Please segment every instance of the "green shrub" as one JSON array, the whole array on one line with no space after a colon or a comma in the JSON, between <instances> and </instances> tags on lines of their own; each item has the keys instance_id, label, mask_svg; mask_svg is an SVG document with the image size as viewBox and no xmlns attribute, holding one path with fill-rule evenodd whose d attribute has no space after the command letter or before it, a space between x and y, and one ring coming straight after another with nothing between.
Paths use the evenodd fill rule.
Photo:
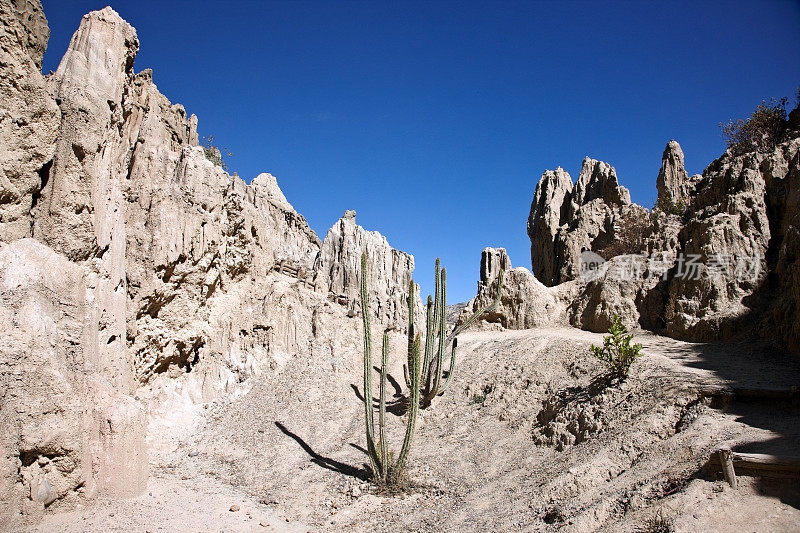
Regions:
<instances>
[{"instance_id":1,"label":"green shrub","mask_svg":"<svg viewBox=\"0 0 800 533\"><path fill-rule=\"evenodd\" d=\"M642 344L631 344L634 334L629 334L618 316L614 315L612 319L612 323L608 331L609 335L605 336L602 347L591 345L592 355L596 358L609 370L613 377L622 380L628 376L630 368L637 358L641 357Z\"/></svg>"}]
</instances>

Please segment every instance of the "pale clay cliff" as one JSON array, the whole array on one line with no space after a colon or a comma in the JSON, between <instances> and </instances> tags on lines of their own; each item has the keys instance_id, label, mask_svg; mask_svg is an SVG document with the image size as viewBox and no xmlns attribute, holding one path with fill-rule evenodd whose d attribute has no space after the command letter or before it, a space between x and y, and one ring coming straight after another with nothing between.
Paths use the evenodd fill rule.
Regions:
<instances>
[{"instance_id":1,"label":"pale clay cliff","mask_svg":"<svg viewBox=\"0 0 800 533\"><path fill-rule=\"evenodd\" d=\"M518 269L510 270L509 283L504 287L503 304L490 320L511 328L526 328L540 321L524 308L553 306L553 300L570 302L564 314L559 310L547 320L563 321L596 332L606 331L615 313L630 327L643 327L681 340L704 341L760 336L800 352L800 220L796 217L800 209L800 113L796 110L789 116L794 132L770 153L751 153L735 157L730 150L706 168L702 175L688 176L684 166L684 155L678 143L670 140L664 152L657 182L660 208L650 211L630 202L628 191L619 185L613 166L586 158L576 184L562 168L544 172L536 187L528 222L534 276ZM581 275L582 252L595 252L605 260L591 275ZM494 291L483 268L477 296L470 308L487 303ZM487 248L481 265L499 252ZM511 269L503 250L499 268ZM619 249L622 241L629 249Z\"/></svg>"},{"instance_id":2,"label":"pale clay cliff","mask_svg":"<svg viewBox=\"0 0 800 533\"><path fill-rule=\"evenodd\" d=\"M39 69L50 30L37 1L0 0L2 57L0 77L0 293L4 334L0 343L0 434L1 520L22 514L34 517L56 501L67 506L84 497L133 495L145 489L147 480L146 424L170 402L205 403L223 393L243 393L251 378L265 372L278 372L286 361L297 356L330 358L334 368L343 351L358 349L358 263L363 249L369 254L371 310L379 324L401 331L408 320L404 296L414 267L413 257L391 248L383 236L359 227L349 210L321 242L287 200L272 175L262 174L248 184L207 160L196 136L197 119L159 93L148 70L135 74L133 65L139 45L135 30L109 7L84 16L55 74L43 78Z\"/></svg>"},{"instance_id":3,"label":"pale clay cliff","mask_svg":"<svg viewBox=\"0 0 800 533\"><path fill-rule=\"evenodd\" d=\"M0 503L0 522L21 517L34 521L49 506L66 509L87 498L132 496L144 490L148 479L148 450L157 445L147 427L166 428L178 405L200 406L220 396L244 394L260 374L277 375L303 357L325 362L335 374L360 347L358 282L360 254L368 251L370 306L376 336L389 329L399 343L407 325L406 292L415 266L413 257L392 248L381 234L358 227L354 211L346 211L321 241L283 195L274 176L262 173L248 184L208 160L197 140L197 119L159 93L150 71L134 72L138 41L135 30L109 7L84 16L56 72L46 77L39 72L50 31L38 0L0 0L0 293ZM483 251L477 296L465 308L461 317L492 302L500 270L506 272L499 307L482 319L483 326L519 329L567 324L602 332L616 313L631 327L643 327L681 339L714 340L743 334L768 336L800 350L800 221L800 139L797 135L768 154L723 155L698 176L687 176L679 143L668 142L656 180L662 210L651 212L633 203L611 165L586 157L576 184L562 168L545 172L536 188L527 225L533 271L513 266L503 248ZM698 280L677 277L681 254L698 254L704 261L715 254L757 259L752 276L716 275L701 266ZM603 258L589 276L582 269L587 250ZM423 317L420 299L415 300L417 318Z\"/></svg>"}]
</instances>

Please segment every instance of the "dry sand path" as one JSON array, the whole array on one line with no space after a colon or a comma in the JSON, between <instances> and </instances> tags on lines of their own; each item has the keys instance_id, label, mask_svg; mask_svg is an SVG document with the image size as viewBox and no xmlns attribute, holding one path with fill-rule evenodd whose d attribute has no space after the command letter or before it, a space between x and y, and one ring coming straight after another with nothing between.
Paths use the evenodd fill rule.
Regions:
<instances>
[{"instance_id":1,"label":"dry sand path","mask_svg":"<svg viewBox=\"0 0 800 533\"><path fill-rule=\"evenodd\" d=\"M131 500L103 502L67 513L51 514L32 531L581 531L638 531L660 514L672 521L677 531L800 531L800 491L789 483L743 478L739 491L732 491L709 467L710 453L723 444L740 450L800 455L800 428L796 404L774 401L739 400L735 391L787 389L800 383L800 361L758 344L691 344L644 333L638 336L646 353L623 386L598 389L591 384L602 369L589 355L588 345L601 342L603 336L569 328L517 331L474 331L461 336L459 365L451 389L423 414L416 440L410 474L416 485L410 493L392 496L378 493L364 480L362 406L359 399L361 354L349 354L344 365L299 357L258 381L244 397L221 399L206 408L174 408L171 429L151 424L151 477L148 494ZM393 416L392 441L400 442L401 418ZM390 370L393 377L402 376L398 361Z\"/></svg>"}]
</instances>

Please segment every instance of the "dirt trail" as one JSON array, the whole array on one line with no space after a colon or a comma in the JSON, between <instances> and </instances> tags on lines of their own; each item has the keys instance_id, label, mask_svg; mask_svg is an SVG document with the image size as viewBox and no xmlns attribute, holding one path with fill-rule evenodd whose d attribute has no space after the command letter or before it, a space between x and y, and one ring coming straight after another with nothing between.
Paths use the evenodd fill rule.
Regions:
<instances>
[{"instance_id":1,"label":"dirt trail","mask_svg":"<svg viewBox=\"0 0 800 533\"><path fill-rule=\"evenodd\" d=\"M800 429L797 406L790 403L741 401L734 393L746 389L785 389L800 384L800 361L756 344L695 345L644 333L637 338L645 352L624 384L605 388L596 383L602 369L589 355L589 344L601 342L603 336L569 328L518 331L478 331L461 335L459 364L451 388L421 418L409 474L416 488L397 497L378 493L365 480L361 400L361 354L349 354L344 365L299 357L262 379L243 397L217 401L206 409L189 407L170 432L153 425L150 495L50 516L35 531L95 531L121 529L128 531L263 531L275 530L318 531L637 531L661 513L680 531L800 531L800 493L788 484L745 478L739 491L733 491L706 465L712 452L723 444L744 451L800 455ZM391 440L399 446L402 427L400 417L392 417ZM389 373L402 383L402 370L395 364ZM398 339L394 355L399 364L402 342Z\"/></svg>"}]
</instances>

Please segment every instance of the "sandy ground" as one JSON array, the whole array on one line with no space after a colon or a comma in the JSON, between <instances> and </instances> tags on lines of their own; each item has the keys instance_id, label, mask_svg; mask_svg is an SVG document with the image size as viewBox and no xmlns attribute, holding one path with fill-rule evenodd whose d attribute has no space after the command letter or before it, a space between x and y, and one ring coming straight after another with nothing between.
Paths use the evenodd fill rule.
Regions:
<instances>
[{"instance_id":1,"label":"sandy ground","mask_svg":"<svg viewBox=\"0 0 800 533\"><path fill-rule=\"evenodd\" d=\"M476 331L461 335L459 364L451 388L423 413L415 440L409 474L414 486L400 495L382 494L366 481L361 386L361 354L350 354L345 365L299 357L262 378L243 397L222 399L208 406L175 406L169 421L151 424L151 477L147 494L127 501L103 501L65 513L53 509L34 531L649 531L660 516L677 531L800 531L800 484L797 479L770 480L744 477L737 492L726 486L710 457L722 445L749 452L800 455L800 425L796 403L751 398L759 390L785 390L800 384L800 361L759 344L690 344L645 333L638 337L646 355L635 364L628 381L606 388L596 379L603 370L589 355L589 344L601 342L603 336L569 328L520 331ZM390 439L399 449L403 417L391 415ZM402 369L394 365L389 374L402 384ZM398 364L404 352L399 338L393 353Z\"/></svg>"}]
</instances>

